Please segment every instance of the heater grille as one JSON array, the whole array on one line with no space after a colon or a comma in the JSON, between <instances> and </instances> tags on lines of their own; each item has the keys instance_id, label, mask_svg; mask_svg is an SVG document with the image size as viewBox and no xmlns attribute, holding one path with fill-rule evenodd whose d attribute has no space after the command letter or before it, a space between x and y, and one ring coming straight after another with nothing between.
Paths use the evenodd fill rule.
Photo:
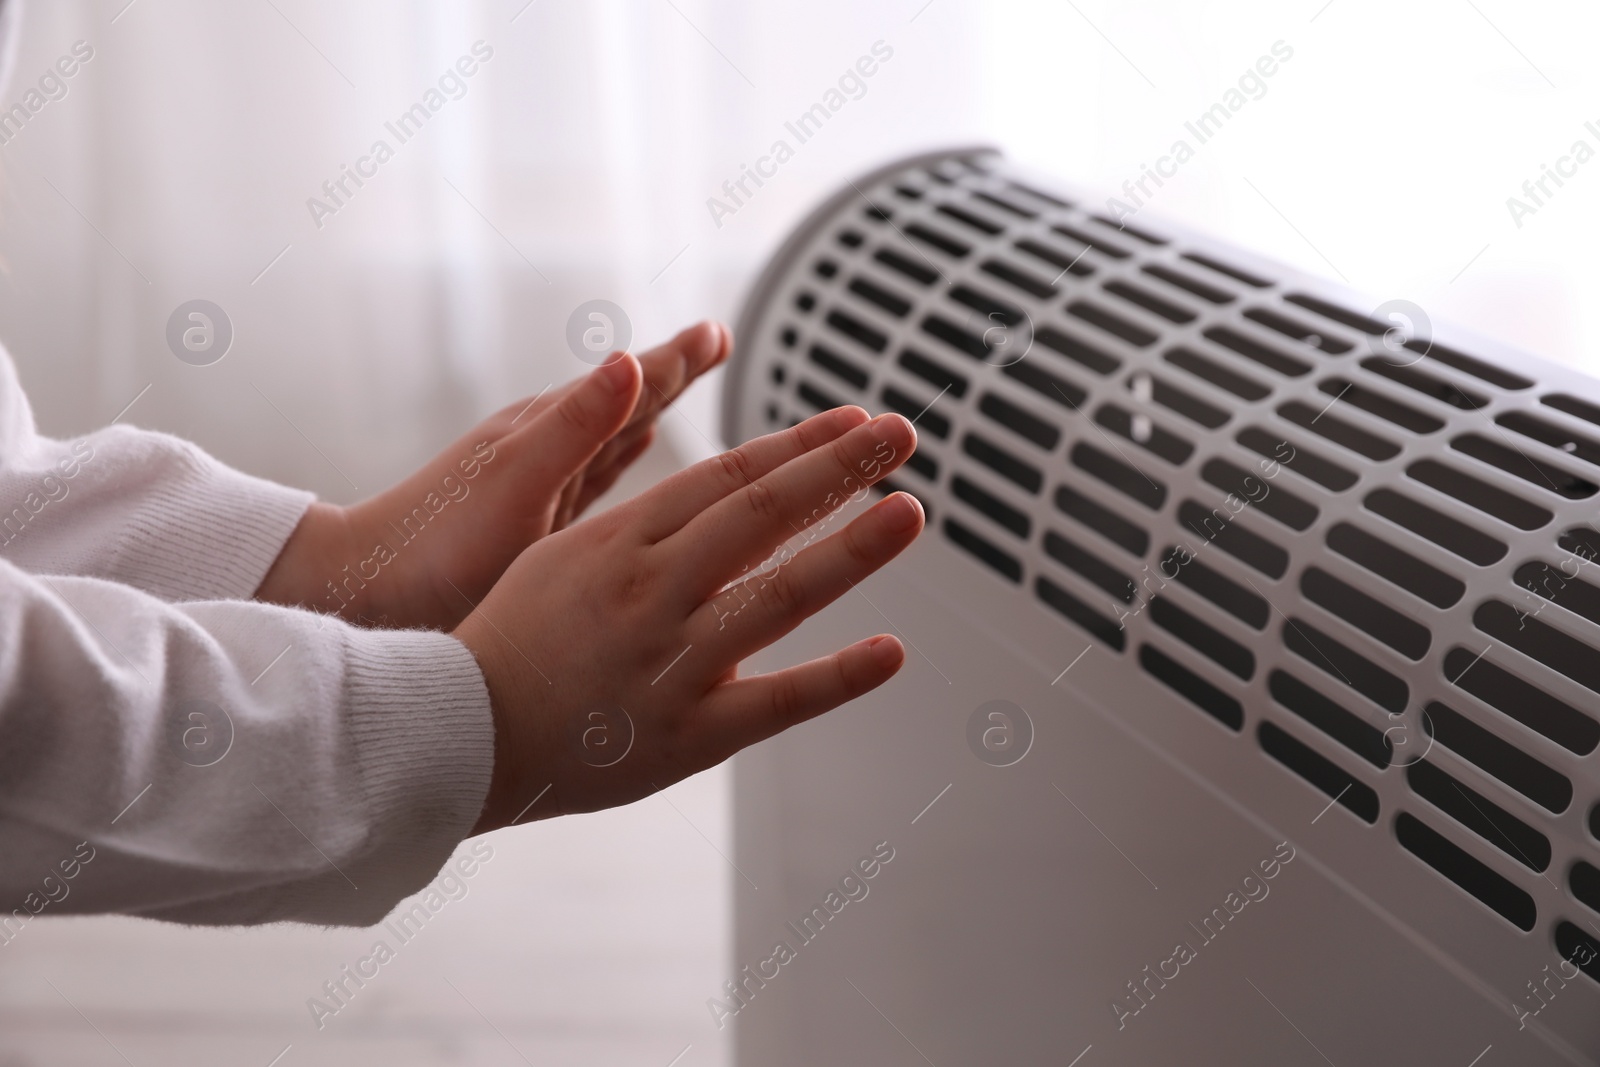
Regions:
<instances>
[{"instance_id":1,"label":"heater grille","mask_svg":"<svg viewBox=\"0 0 1600 1067\"><path fill-rule=\"evenodd\" d=\"M1571 948L1600 917L1600 787L1591 757L1600 738L1600 561L1595 501L1600 473L1600 389L1566 375L1556 392L1472 345L1412 339L1398 357L1382 343L1391 327L1350 296L1204 239L1117 222L982 151L919 160L878 174L832 201L788 244L747 309L727 414L728 437L741 440L844 402L914 418L922 444L891 484L923 500L933 536L1127 665L1129 687L1159 686L1261 753L1263 774L1294 774L1373 828L1372 848L1403 848L1511 926Z\"/></svg>"}]
</instances>

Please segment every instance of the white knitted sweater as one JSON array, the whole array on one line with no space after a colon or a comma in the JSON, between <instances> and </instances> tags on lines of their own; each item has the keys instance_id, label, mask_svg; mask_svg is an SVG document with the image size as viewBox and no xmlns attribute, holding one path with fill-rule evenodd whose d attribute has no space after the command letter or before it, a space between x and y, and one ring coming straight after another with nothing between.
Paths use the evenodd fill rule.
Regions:
<instances>
[{"instance_id":1,"label":"white knitted sweater","mask_svg":"<svg viewBox=\"0 0 1600 1067\"><path fill-rule=\"evenodd\" d=\"M318 614L249 601L313 497L231 470L185 440L119 425L71 441L40 437L9 357L0 350L0 942L37 914L116 912L194 923L225 924L293 920L322 924L369 925L430 881L480 815L493 764L493 731L485 682L470 653L454 637L431 631L367 631Z\"/></svg>"}]
</instances>

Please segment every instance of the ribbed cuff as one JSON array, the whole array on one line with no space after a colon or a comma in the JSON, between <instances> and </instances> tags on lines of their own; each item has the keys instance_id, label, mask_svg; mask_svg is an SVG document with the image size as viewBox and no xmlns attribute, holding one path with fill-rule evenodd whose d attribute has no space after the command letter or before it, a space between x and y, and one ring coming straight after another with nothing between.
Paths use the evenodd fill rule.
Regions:
<instances>
[{"instance_id":1,"label":"ribbed cuff","mask_svg":"<svg viewBox=\"0 0 1600 1067\"><path fill-rule=\"evenodd\" d=\"M358 862L362 916L351 917L362 924L378 922L398 901L426 886L477 822L487 796L494 762L494 728L487 687L474 657L457 639L434 631L371 631L346 629L345 724L364 786L369 836Z\"/></svg>"},{"instance_id":2,"label":"ribbed cuff","mask_svg":"<svg viewBox=\"0 0 1600 1067\"><path fill-rule=\"evenodd\" d=\"M316 495L236 471L195 448L191 456L191 476L154 486L123 532L131 541L127 558L130 569L142 572L134 583L171 600L250 599Z\"/></svg>"}]
</instances>

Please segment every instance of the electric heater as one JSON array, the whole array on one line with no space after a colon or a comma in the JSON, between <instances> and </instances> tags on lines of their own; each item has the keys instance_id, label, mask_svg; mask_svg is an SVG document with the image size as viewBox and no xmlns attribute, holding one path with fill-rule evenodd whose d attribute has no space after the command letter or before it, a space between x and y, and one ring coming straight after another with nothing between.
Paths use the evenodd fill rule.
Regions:
<instances>
[{"instance_id":1,"label":"electric heater","mask_svg":"<svg viewBox=\"0 0 1600 1067\"><path fill-rule=\"evenodd\" d=\"M976 149L911 158L858 178L809 216L766 268L744 306L724 398L724 437L735 444L845 402L913 417L921 444L891 483L924 501L929 527L905 556L774 648L755 668L799 661L876 630L901 634L909 662L883 690L743 754L736 760L736 947L727 982L706 1003L718 1026L733 1026L741 1064L887 1064L1574 1064L1600 1061L1600 516L1600 383L1426 318L1415 306L1382 304L1174 225L1109 215L1100 203Z\"/></svg>"}]
</instances>

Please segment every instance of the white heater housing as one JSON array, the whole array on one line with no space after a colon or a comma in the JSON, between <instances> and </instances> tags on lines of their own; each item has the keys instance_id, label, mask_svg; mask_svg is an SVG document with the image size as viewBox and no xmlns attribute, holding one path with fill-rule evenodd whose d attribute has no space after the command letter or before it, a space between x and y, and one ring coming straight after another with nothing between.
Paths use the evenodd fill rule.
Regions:
<instances>
[{"instance_id":1,"label":"white heater housing","mask_svg":"<svg viewBox=\"0 0 1600 1067\"><path fill-rule=\"evenodd\" d=\"M987 149L909 158L857 179L816 210L778 252L745 304L724 399L724 436L735 444L843 402L915 417L921 445L892 483L924 501L929 529L907 555L772 650L757 668L799 661L875 630L905 638L908 666L883 690L741 755L736 762L737 960L709 1007L748 1064L1253 1064L1600 1063L1600 522L1600 384L1480 337L1444 327L1143 214L1120 225L1087 197L1014 167Z\"/></svg>"}]
</instances>

